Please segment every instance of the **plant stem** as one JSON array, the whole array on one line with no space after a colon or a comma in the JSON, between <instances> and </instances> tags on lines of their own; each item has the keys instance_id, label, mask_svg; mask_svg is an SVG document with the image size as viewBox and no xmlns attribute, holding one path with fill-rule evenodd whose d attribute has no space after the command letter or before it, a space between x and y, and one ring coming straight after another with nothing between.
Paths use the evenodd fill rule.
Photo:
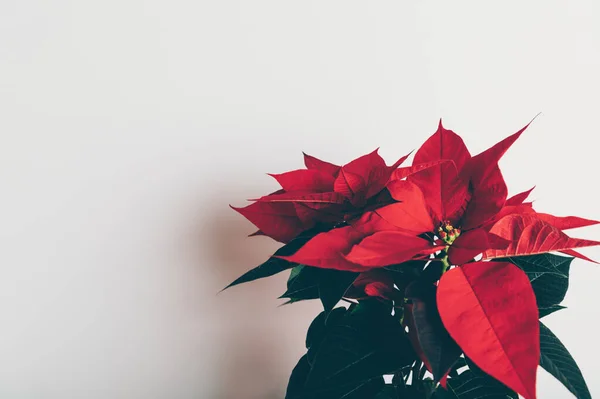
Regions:
<instances>
[{"instance_id":1,"label":"plant stem","mask_svg":"<svg viewBox=\"0 0 600 399\"><path fill-rule=\"evenodd\" d=\"M449 261L448 258L448 252L449 246L446 246L445 250L440 254L442 255L441 259L440 259L443 265L442 274L446 272L450 267Z\"/></svg>"},{"instance_id":2,"label":"plant stem","mask_svg":"<svg viewBox=\"0 0 600 399\"><path fill-rule=\"evenodd\" d=\"M445 273L450 267L450 265L448 261L448 257L446 254L441 260L444 267L443 268L442 273Z\"/></svg>"}]
</instances>

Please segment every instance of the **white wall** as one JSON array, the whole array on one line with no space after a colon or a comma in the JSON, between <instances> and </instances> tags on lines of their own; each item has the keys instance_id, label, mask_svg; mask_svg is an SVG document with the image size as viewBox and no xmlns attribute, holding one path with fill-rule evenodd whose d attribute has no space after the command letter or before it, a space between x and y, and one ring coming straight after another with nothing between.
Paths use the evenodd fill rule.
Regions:
<instances>
[{"instance_id":1,"label":"white wall","mask_svg":"<svg viewBox=\"0 0 600 399\"><path fill-rule=\"evenodd\" d=\"M254 228L228 208L276 187L265 174L301 167L301 150L340 164L377 147L390 162L421 144L434 131L441 116L446 126L462 134L474 153L517 130L541 110L542 114L502 161L505 175L513 194L536 184L537 208L563 215L571 213L598 219L598 94L600 90L600 6L597 1L457 2L329 1L1 0L0 15L0 396L8 398L142 398L281 399L291 369L302 353L305 329L319 310L318 302L277 308L286 275L215 294L236 276L265 259L277 246L264 238L245 239ZM599 266L575 260L572 270L571 290L565 302L569 309L548 317L547 322L570 349L586 375L593 396L600 395L597 322L600 276ZM540 398L568 398L567 391L540 370ZM600 239L600 228L587 228L585 237ZM600 248L584 251L600 259Z\"/></svg>"}]
</instances>

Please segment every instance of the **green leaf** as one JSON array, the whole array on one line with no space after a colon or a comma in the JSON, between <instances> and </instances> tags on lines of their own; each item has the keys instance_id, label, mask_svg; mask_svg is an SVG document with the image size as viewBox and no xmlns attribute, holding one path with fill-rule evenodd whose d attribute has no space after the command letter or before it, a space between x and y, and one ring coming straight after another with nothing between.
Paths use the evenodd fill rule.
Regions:
<instances>
[{"instance_id":1,"label":"green leaf","mask_svg":"<svg viewBox=\"0 0 600 399\"><path fill-rule=\"evenodd\" d=\"M319 290L318 277L319 269L302 265L298 265L293 268L288 279L286 292L278 298L286 298L290 299L289 303L312 299L319 299Z\"/></svg>"},{"instance_id":2,"label":"green leaf","mask_svg":"<svg viewBox=\"0 0 600 399\"><path fill-rule=\"evenodd\" d=\"M569 278L570 264L573 258L567 258L568 260L557 267L561 270L566 277L563 277L557 274L551 273L544 273L530 277L531 284L535 294L538 308L549 308L559 304L563 301L569 286Z\"/></svg>"},{"instance_id":3,"label":"green leaf","mask_svg":"<svg viewBox=\"0 0 600 399\"><path fill-rule=\"evenodd\" d=\"M292 397L302 391L304 385L306 381L308 375L310 371L310 365L308 361L307 355L305 353L300 359L297 364L292 371L288 384L286 392L286 398Z\"/></svg>"},{"instance_id":4,"label":"green leaf","mask_svg":"<svg viewBox=\"0 0 600 399\"><path fill-rule=\"evenodd\" d=\"M539 317L542 318L555 312L562 309L565 309L566 307L559 305L554 305L547 307L543 308L539 308Z\"/></svg>"},{"instance_id":5,"label":"green leaf","mask_svg":"<svg viewBox=\"0 0 600 399\"><path fill-rule=\"evenodd\" d=\"M467 365L465 357L460 357L455 363L452 368L451 372L449 374L450 378L459 376L458 370L466 366L468 366Z\"/></svg>"},{"instance_id":6,"label":"green leaf","mask_svg":"<svg viewBox=\"0 0 600 399\"><path fill-rule=\"evenodd\" d=\"M416 276L420 274L428 263L430 260L412 260L398 264L387 266L383 268L394 272L407 273Z\"/></svg>"},{"instance_id":7,"label":"green leaf","mask_svg":"<svg viewBox=\"0 0 600 399\"><path fill-rule=\"evenodd\" d=\"M350 309L336 308L328 315L324 311L312 322L307 334L308 351L306 358L309 367L303 384L299 389L297 384L298 378L294 379L293 389L288 391L287 399L307 399L322 398L326 399L373 398L383 387L383 375L392 373L404 366L411 364L415 359L415 355L401 326L391 314L391 307L376 299L363 301ZM370 391L377 387L376 391Z\"/></svg>"},{"instance_id":8,"label":"green leaf","mask_svg":"<svg viewBox=\"0 0 600 399\"><path fill-rule=\"evenodd\" d=\"M244 283L271 276L298 265L279 258L273 256L288 256L293 254L316 234L319 232L314 229L303 232L291 241L280 248L266 261L260 265L242 275L222 290L223 291L231 287Z\"/></svg>"},{"instance_id":9,"label":"green leaf","mask_svg":"<svg viewBox=\"0 0 600 399\"><path fill-rule=\"evenodd\" d=\"M512 391L501 383L486 374L471 370L468 370L461 373L458 377L448 379L448 389L446 390L440 386L437 389L434 396L435 399L518 399L517 394Z\"/></svg>"},{"instance_id":10,"label":"green leaf","mask_svg":"<svg viewBox=\"0 0 600 399\"><path fill-rule=\"evenodd\" d=\"M385 383L382 377L374 378L370 380L357 383L346 384L342 386L336 387L326 388L318 392L312 392L308 394L303 393L303 387L310 371L310 365L308 361L307 355L304 355L293 370L288 385L285 398L304 399L329 399L333 398L346 399L356 399L379 398L378 394L382 392L385 387ZM385 395L380 399L389 399Z\"/></svg>"},{"instance_id":11,"label":"green leaf","mask_svg":"<svg viewBox=\"0 0 600 399\"><path fill-rule=\"evenodd\" d=\"M322 269L320 274L319 287L319 296L326 312L329 313L333 308L341 299L348 289L356 279L360 273L335 270L331 269Z\"/></svg>"},{"instance_id":12,"label":"green leaf","mask_svg":"<svg viewBox=\"0 0 600 399\"><path fill-rule=\"evenodd\" d=\"M546 273L557 274L565 278L568 278L568 271L566 275L561 267L561 266L572 261L573 258L555 255L553 254L546 253L542 254L528 256L512 257L505 258L505 260L514 264L521 268L527 274L531 276Z\"/></svg>"},{"instance_id":13,"label":"green leaf","mask_svg":"<svg viewBox=\"0 0 600 399\"><path fill-rule=\"evenodd\" d=\"M550 329L540 322L540 344L541 352L540 365L558 380L571 392L579 399L592 399L586 383L580 370L575 361L559 339L550 331Z\"/></svg>"},{"instance_id":14,"label":"green leaf","mask_svg":"<svg viewBox=\"0 0 600 399\"><path fill-rule=\"evenodd\" d=\"M439 385L432 399L518 399L518 395L507 387L483 371L470 359L465 357L461 358L455 367L460 369L466 365L470 368L456 376L455 374L448 379L448 389L446 390Z\"/></svg>"},{"instance_id":15,"label":"green leaf","mask_svg":"<svg viewBox=\"0 0 600 399\"><path fill-rule=\"evenodd\" d=\"M395 387L391 385L385 385L381 391L376 395L374 399L397 399L398 397Z\"/></svg>"},{"instance_id":16,"label":"green leaf","mask_svg":"<svg viewBox=\"0 0 600 399\"><path fill-rule=\"evenodd\" d=\"M497 260L511 262L525 271L529 278L536 297L538 308L551 308L560 303L564 298L568 289L570 265L574 257L569 257L547 254L518 257L503 258ZM540 314L544 313L540 310Z\"/></svg>"},{"instance_id":17,"label":"green leaf","mask_svg":"<svg viewBox=\"0 0 600 399\"><path fill-rule=\"evenodd\" d=\"M321 312L311 323L307 331L306 340L306 349L317 347L323 340L327 331L328 326L335 325L339 323L343 323L343 319L348 311L346 308L341 307L332 310L332 311L328 316L325 312Z\"/></svg>"},{"instance_id":18,"label":"green leaf","mask_svg":"<svg viewBox=\"0 0 600 399\"><path fill-rule=\"evenodd\" d=\"M360 273L328 269L324 269L308 266L300 265L293 268L288 281L288 290L279 298L288 298L290 303L303 300L320 298L326 311L329 312L338 303Z\"/></svg>"}]
</instances>

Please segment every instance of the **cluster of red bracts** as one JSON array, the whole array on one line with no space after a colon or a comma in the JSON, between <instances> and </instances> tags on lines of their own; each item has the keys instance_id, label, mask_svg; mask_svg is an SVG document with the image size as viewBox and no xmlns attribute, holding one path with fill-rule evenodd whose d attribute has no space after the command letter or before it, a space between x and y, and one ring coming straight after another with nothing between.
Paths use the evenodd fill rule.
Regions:
<instances>
[{"instance_id":1,"label":"cluster of red bracts","mask_svg":"<svg viewBox=\"0 0 600 399\"><path fill-rule=\"evenodd\" d=\"M536 369L539 362L539 327L536 300L527 276L513 264L492 259L558 252L589 260L574 249L600 244L600 242L569 237L563 230L591 225L599 222L576 217L559 217L535 211L531 202L525 202L531 190L510 197L498 164L501 157L528 126L476 156L472 157L460 136L443 127L440 121L438 129L416 152L412 166L400 167L408 155L389 167L375 151L340 167L304 154L306 168L272 176L280 183L282 190L260 198L247 207L236 209L260 229L258 233L285 243L308 229L319 227L323 232L317 234L292 255L283 258L289 261L310 266L363 273L353 284L366 294L396 300L405 296L394 288L394 280L381 268L417 260L441 261L445 272L436 284L437 307L445 328L463 352L483 370L528 399L535 398ZM510 328L513 323L520 323L518 328Z\"/></svg>"}]
</instances>

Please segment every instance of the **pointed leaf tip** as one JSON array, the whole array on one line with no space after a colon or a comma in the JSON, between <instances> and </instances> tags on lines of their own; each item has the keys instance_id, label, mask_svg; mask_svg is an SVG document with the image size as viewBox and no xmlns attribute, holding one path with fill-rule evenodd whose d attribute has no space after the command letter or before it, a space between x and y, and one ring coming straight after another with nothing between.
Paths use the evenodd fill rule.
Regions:
<instances>
[{"instance_id":1,"label":"pointed leaf tip","mask_svg":"<svg viewBox=\"0 0 600 399\"><path fill-rule=\"evenodd\" d=\"M530 124L537 119L537 117L541 115L542 113L541 111L537 113L531 120L528 124L528 125Z\"/></svg>"},{"instance_id":2,"label":"pointed leaf tip","mask_svg":"<svg viewBox=\"0 0 600 399\"><path fill-rule=\"evenodd\" d=\"M572 393L579 399L591 399L591 395L584 378L576 362L560 340L554 335L550 329L540 322L540 342L541 352L540 365L558 380Z\"/></svg>"},{"instance_id":3,"label":"pointed leaf tip","mask_svg":"<svg viewBox=\"0 0 600 399\"><path fill-rule=\"evenodd\" d=\"M506 200L505 205L506 206L515 206L523 204L524 202L535 188L537 187L535 186L534 186L528 190L522 192L514 195Z\"/></svg>"}]
</instances>

